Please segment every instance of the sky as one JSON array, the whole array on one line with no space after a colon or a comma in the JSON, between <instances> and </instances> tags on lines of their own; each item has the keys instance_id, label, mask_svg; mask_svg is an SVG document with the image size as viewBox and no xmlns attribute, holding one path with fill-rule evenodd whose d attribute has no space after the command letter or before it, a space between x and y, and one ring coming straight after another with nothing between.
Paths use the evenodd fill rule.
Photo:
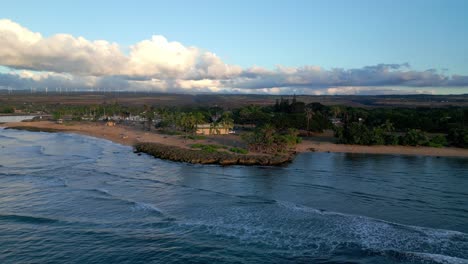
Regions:
<instances>
[{"instance_id":1,"label":"sky","mask_svg":"<svg viewBox=\"0 0 468 264\"><path fill-rule=\"evenodd\" d=\"M64 87L89 90L135 90L196 93L201 92L295 94L331 94L468 93L468 1L460 0L365 1L361 0L247 1L81 1L74 3L63 1L16 1L3 2L0 11L0 87L15 89L38 89Z\"/></svg>"}]
</instances>

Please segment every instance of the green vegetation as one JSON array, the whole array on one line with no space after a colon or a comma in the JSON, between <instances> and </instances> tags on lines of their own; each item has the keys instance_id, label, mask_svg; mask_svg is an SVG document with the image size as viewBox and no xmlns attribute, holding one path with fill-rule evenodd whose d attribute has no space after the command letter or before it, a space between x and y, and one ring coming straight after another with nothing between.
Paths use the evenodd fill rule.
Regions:
<instances>
[{"instance_id":1,"label":"green vegetation","mask_svg":"<svg viewBox=\"0 0 468 264\"><path fill-rule=\"evenodd\" d=\"M286 131L281 131L277 129L271 124L267 124L256 129L252 132L246 133L242 135L243 140L247 143L250 151L272 154L282 152L286 152L302 140L298 136L297 129L289 129Z\"/></svg>"},{"instance_id":2,"label":"green vegetation","mask_svg":"<svg viewBox=\"0 0 468 264\"><path fill-rule=\"evenodd\" d=\"M202 150L194 149L186 149L155 143L139 143L135 145L136 152L143 152L158 158L184 162L206 164L235 165L271 165L269 166L280 165L289 162L293 159L293 155L238 155L240 154L224 151L220 151L206 152Z\"/></svg>"},{"instance_id":3,"label":"green vegetation","mask_svg":"<svg viewBox=\"0 0 468 264\"><path fill-rule=\"evenodd\" d=\"M449 142L455 146L459 147L468 148L468 128L464 127L466 128L459 128L451 129L448 134L447 138Z\"/></svg>"},{"instance_id":4,"label":"green vegetation","mask_svg":"<svg viewBox=\"0 0 468 264\"><path fill-rule=\"evenodd\" d=\"M205 144L197 143L195 144L191 144L190 147L194 149L198 149L204 152L208 153L212 153L217 152L222 149L228 150L231 152L241 154L247 154L248 152L248 150L242 148L234 147L229 148L229 147L223 145L211 144Z\"/></svg>"},{"instance_id":5,"label":"green vegetation","mask_svg":"<svg viewBox=\"0 0 468 264\"><path fill-rule=\"evenodd\" d=\"M339 143L348 144L371 145L397 145L420 146L441 147L445 146L468 147L468 109L459 107L437 108L438 109L426 108L422 108L408 109L404 108L388 109L367 109L347 107L341 107L340 109L334 107L335 116L340 116L343 120L343 126L335 126L334 131Z\"/></svg>"},{"instance_id":6,"label":"green vegetation","mask_svg":"<svg viewBox=\"0 0 468 264\"><path fill-rule=\"evenodd\" d=\"M229 152L230 151L234 153L243 154L248 154L248 150L241 148L235 147L231 147L233 148L229 148Z\"/></svg>"},{"instance_id":7,"label":"green vegetation","mask_svg":"<svg viewBox=\"0 0 468 264\"><path fill-rule=\"evenodd\" d=\"M262 107L253 105L233 110L233 119L236 124L243 125L252 125L261 126L269 124L273 125L277 130L285 130L292 128L300 130L319 132L332 127L332 125L328 118L329 114L329 108L319 103L314 103L306 104L302 102L298 102L294 96L291 102L287 99L283 99L277 100L275 105Z\"/></svg>"},{"instance_id":8,"label":"green vegetation","mask_svg":"<svg viewBox=\"0 0 468 264\"><path fill-rule=\"evenodd\" d=\"M0 113L6 114L10 114L15 112L15 108L11 106L0 106Z\"/></svg>"},{"instance_id":9,"label":"green vegetation","mask_svg":"<svg viewBox=\"0 0 468 264\"><path fill-rule=\"evenodd\" d=\"M190 147L195 149L199 149L204 152L209 153L217 152L219 149L226 148L226 147L220 145L212 144L204 144L196 143L198 144L194 144L190 145Z\"/></svg>"},{"instance_id":10,"label":"green vegetation","mask_svg":"<svg viewBox=\"0 0 468 264\"><path fill-rule=\"evenodd\" d=\"M451 146L468 148L468 107L458 107L450 106L437 108L421 107L414 108L392 107L375 107L372 103L366 104L367 97L346 97L374 108L363 108L337 105L327 106L317 102L307 103L299 101L294 97L278 98L274 104L266 105L242 105L236 108L196 106L164 107L155 104L139 105L123 105L113 102L100 104L78 105L54 103L42 104L27 103L23 104L14 104L0 107L0 113L11 113L18 108L26 113L37 112L52 115L53 119L59 119L79 121L90 121L105 120L112 116L118 116L121 122L127 122L132 125L138 125L146 130L157 129L159 133L171 135L183 135L185 139L206 139L195 134L200 125L209 125L210 133L214 135L234 129L239 137L244 140L249 151L273 154L288 151L302 139L298 135L309 135L313 132L321 132L328 129L333 129L338 142L344 144L429 146L434 147Z\"/></svg>"},{"instance_id":11,"label":"green vegetation","mask_svg":"<svg viewBox=\"0 0 468 264\"><path fill-rule=\"evenodd\" d=\"M62 111L57 111L53 112L52 116L54 120L56 120L61 119L63 115Z\"/></svg>"}]
</instances>

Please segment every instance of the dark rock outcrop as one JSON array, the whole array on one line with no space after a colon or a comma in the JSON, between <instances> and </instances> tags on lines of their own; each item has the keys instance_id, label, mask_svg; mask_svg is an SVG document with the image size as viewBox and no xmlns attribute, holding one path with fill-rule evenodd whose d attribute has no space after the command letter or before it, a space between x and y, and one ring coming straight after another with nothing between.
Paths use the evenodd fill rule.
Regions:
<instances>
[{"instance_id":1,"label":"dark rock outcrop","mask_svg":"<svg viewBox=\"0 0 468 264\"><path fill-rule=\"evenodd\" d=\"M60 132L64 132L64 130L57 129L51 128L45 128L30 126L10 126L12 127L7 127L4 129L9 129L22 130L34 132L46 132L53 133Z\"/></svg>"},{"instance_id":2,"label":"dark rock outcrop","mask_svg":"<svg viewBox=\"0 0 468 264\"><path fill-rule=\"evenodd\" d=\"M146 153L160 159L165 159L173 161L184 162L198 164L217 164L226 166L227 165L255 165L278 166L292 161L294 157L294 153L273 155L243 155L225 152L207 152L200 150L185 149L183 148L172 146L156 143L136 143L135 148L136 152L141 152Z\"/></svg>"}]
</instances>

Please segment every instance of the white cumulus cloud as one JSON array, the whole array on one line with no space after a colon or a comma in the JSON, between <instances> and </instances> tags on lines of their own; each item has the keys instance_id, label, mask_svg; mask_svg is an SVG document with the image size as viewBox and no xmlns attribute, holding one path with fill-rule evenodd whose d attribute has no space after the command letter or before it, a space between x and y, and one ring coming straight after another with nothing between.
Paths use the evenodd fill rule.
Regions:
<instances>
[{"instance_id":1,"label":"white cumulus cloud","mask_svg":"<svg viewBox=\"0 0 468 264\"><path fill-rule=\"evenodd\" d=\"M268 93L278 94L284 93L323 94L398 93L402 90L387 87L413 87L414 91L432 91L424 87L458 87L465 90L468 86L468 75L449 75L433 70L420 71L412 70L408 64L381 64L354 69L325 69L318 66L307 65L299 67L290 67L278 65L273 70L255 66L244 68L226 63L214 53L173 41L169 41L165 37L157 35L130 46L127 55L118 44L102 40L93 41L67 34L57 34L45 37L8 19L0 19L0 65L11 69L10 73L0 73L0 86L17 88L58 86L80 89L151 90L155 91L188 92L213 92Z\"/></svg>"}]
</instances>

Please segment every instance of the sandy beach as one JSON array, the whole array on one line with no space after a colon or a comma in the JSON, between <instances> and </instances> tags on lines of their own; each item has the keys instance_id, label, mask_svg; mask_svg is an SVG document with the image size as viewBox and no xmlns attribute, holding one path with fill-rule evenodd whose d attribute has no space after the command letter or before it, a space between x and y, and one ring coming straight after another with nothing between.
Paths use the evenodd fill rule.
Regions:
<instances>
[{"instance_id":1,"label":"sandy beach","mask_svg":"<svg viewBox=\"0 0 468 264\"><path fill-rule=\"evenodd\" d=\"M186 141L179 136L165 135L149 131L144 131L138 128L118 125L113 127L106 126L101 123L84 122L64 124L58 124L48 121L43 121L39 122L16 122L0 124L0 127L32 127L48 129L52 129L60 131L81 134L106 139L124 145L133 146L138 142L158 143L190 149L189 145L195 143L194 139ZM304 140L296 148L296 152L307 152L311 151L324 152L358 153L369 154L384 154L407 155L434 156L468 157L468 149L456 148L441 148L421 147L399 146L371 146L351 145L335 144L330 142L314 140ZM196 140L197 143L213 143L209 138L202 140Z\"/></svg>"},{"instance_id":2,"label":"sandy beach","mask_svg":"<svg viewBox=\"0 0 468 264\"><path fill-rule=\"evenodd\" d=\"M85 122L61 124L49 121L41 121L39 122L15 122L0 124L0 127L32 127L57 130L100 138L106 139L124 145L132 146L140 142L147 142L158 143L182 147L188 147L186 142L178 136L165 135L154 133L150 131L144 131L140 129L127 126L121 126L117 125L113 127L106 126L102 123Z\"/></svg>"},{"instance_id":3,"label":"sandy beach","mask_svg":"<svg viewBox=\"0 0 468 264\"><path fill-rule=\"evenodd\" d=\"M456 148L448 147L440 148L424 147L420 146L416 147L410 146L371 146L353 145L337 144L326 142L318 142L305 140L300 144L296 148L298 152L314 151L321 152L332 152L351 153L374 154L383 154L406 155L433 156L462 157L468 157L468 149Z\"/></svg>"}]
</instances>

